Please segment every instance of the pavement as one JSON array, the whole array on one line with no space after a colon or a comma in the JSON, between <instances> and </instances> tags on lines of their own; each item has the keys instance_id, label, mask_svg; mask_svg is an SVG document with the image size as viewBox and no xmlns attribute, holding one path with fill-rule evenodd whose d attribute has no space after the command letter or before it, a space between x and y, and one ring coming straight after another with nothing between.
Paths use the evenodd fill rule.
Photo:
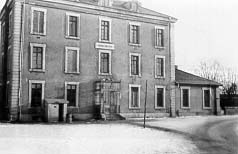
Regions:
<instances>
[{"instance_id":1,"label":"pavement","mask_svg":"<svg viewBox=\"0 0 238 154\"><path fill-rule=\"evenodd\" d=\"M166 119L148 120L146 123L146 127L150 129L154 129L169 132L176 134L181 135L192 141L196 146L200 152L198 153L205 154L238 154L238 116L205 116L203 117L183 117L172 119ZM143 126L143 121L137 121L131 121L136 125Z\"/></svg>"}]
</instances>

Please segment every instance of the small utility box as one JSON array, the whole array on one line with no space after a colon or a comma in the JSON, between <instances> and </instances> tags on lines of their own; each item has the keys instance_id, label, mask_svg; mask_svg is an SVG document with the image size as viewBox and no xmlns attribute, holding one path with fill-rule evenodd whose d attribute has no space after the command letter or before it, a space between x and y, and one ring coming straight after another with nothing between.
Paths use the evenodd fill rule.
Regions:
<instances>
[{"instance_id":1,"label":"small utility box","mask_svg":"<svg viewBox=\"0 0 238 154\"><path fill-rule=\"evenodd\" d=\"M67 107L68 101L67 101L63 99L46 99L45 102L45 118L47 122L64 122L66 121Z\"/></svg>"}]
</instances>

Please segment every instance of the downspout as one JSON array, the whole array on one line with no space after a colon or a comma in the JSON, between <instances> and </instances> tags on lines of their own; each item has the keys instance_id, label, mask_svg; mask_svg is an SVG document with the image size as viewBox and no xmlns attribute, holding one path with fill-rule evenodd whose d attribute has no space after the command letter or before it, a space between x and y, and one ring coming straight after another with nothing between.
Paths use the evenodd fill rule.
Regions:
<instances>
[{"instance_id":1,"label":"downspout","mask_svg":"<svg viewBox=\"0 0 238 154\"><path fill-rule=\"evenodd\" d=\"M170 117L172 117L172 90L171 86L172 82L171 80L172 72L171 74L172 70L171 71L172 67L173 66L170 66L170 85L169 84L170 88L169 86L170 92ZM171 46L170 48L171 42L171 36L170 38L171 32L171 26L169 22L169 33L168 37L169 41L168 40L169 44L168 46L169 52L169 61L170 65L171 65Z\"/></svg>"},{"instance_id":2,"label":"downspout","mask_svg":"<svg viewBox=\"0 0 238 154\"><path fill-rule=\"evenodd\" d=\"M24 42L24 34L25 18L25 0L23 2L22 9L21 24L21 34L20 32L21 38L20 56L19 65L19 94L18 109L18 121L22 120L21 119L21 107L22 103L21 105L22 99L22 80L23 60L22 61L23 56Z\"/></svg>"}]
</instances>

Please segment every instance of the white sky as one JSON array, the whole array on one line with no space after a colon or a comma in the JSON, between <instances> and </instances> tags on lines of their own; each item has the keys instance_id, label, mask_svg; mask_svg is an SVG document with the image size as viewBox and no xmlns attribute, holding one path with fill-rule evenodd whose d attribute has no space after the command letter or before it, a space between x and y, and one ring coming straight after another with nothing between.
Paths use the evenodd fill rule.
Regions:
<instances>
[{"instance_id":1,"label":"white sky","mask_svg":"<svg viewBox=\"0 0 238 154\"><path fill-rule=\"evenodd\" d=\"M175 42L176 64L181 68L190 71L194 70L194 66L195 67L199 65L200 61L205 60L215 60L219 61L222 65L226 65L228 67L233 68L238 70L238 51L236 45L238 42L236 36L238 36L238 20L237 16L238 12L238 0L170 0L140 0L143 6L161 13L167 14L177 18L178 21L175 25ZM2 7L6 0L0 0L0 7Z\"/></svg>"}]
</instances>

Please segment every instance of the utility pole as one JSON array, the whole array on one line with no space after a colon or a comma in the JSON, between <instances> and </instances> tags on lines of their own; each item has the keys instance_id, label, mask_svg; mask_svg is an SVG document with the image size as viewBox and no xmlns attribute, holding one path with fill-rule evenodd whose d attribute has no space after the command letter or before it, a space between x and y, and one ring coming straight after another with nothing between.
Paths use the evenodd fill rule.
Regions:
<instances>
[{"instance_id":1,"label":"utility pole","mask_svg":"<svg viewBox=\"0 0 238 154\"><path fill-rule=\"evenodd\" d=\"M145 98L144 111L144 127L145 129L146 117L146 111L147 97L147 79L146 81L146 85Z\"/></svg>"}]
</instances>

